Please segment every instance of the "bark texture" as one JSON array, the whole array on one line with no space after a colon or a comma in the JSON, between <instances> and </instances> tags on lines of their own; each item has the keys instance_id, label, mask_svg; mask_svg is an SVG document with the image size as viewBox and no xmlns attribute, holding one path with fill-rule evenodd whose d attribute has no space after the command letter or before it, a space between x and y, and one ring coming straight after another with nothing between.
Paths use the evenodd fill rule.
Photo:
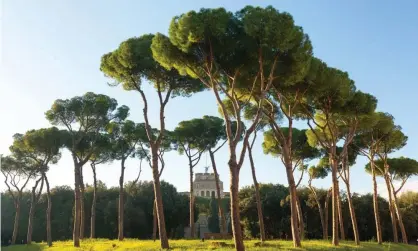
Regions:
<instances>
[{"instance_id":1,"label":"bark texture","mask_svg":"<svg viewBox=\"0 0 418 251\"><path fill-rule=\"evenodd\" d=\"M340 230L340 238L341 240L345 240L345 233L344 222L343 218L341 197L340 193L338 193L338 198L337 196L338 204L338 214ZM339 188L339 183L338 186ZM338 190L339 192L339 189Z\"/></svg>"},{"instance_id":2,"label":"bark texture","mask_svg":"<svg viewBox=\"0 0 418 251\"><path fill-rule=\"evenodd\" d=\"M194 203L193 184L193 166L192 161L190 155L189 157L189 176L190 184L189 203L189 218L190 234L190 238L194 239L195 237L195 233L194 214Z\"/></svg>"},{"instance_id":3,"label":"bark texture","mask_svg":"<svg viewBox=\"0 0 418 251\"><path fill-rule=\"evenodd\" d=\"M84 198L85 190L83 172L83 168L81 165L80 170L80 192L81 190L80 197L80 220L80 239L83 239L84 237L85 223L85 215Z\"/></svg>"},{"instance_id":4,"label":"bark texture","mask_svg":"<svg viewBox=\"0 0 418 251\"><path fill-rule=\"evenodd\" d=\"M230 174L230 184L231 206L231 221L235 246L237 251L244 251L245 247L243 241L243 236L240 221L239 196L238 198L239 182L239 169L236 162L236 158L234 156L235 151L231 152L231 158L229 162Z\"/></svg>"},{"instance_id":5,"label":"bark texture","mask_svg":"<svg viewBox=\"0 0 418 251\"><path fill-rule=\"evenodd\" d=\"M338 200L339 188L338 190L337 167L337 162L334 157L335 155L333 152L330 156L330 160L332 171L332 243L335 247L339 245L339 237L338 230L339 225Z\"/></svg>"},{"instance_id":6,"label":"bark texture","mask_svg":"<svg viewBox=\"0 0 418 251\"><path fill-rule=\"evenodd\" d=\"M50 185L47 177L45 173L43 174L46 185L47 193L47 207L46 214L47 224L46 228L47 234L47 243L50 248L52 246L52 242L51 223L51 215L52 205L50 189Z\"/></svg>"},{"instance_id":7,"label":"bark texture","mask_svg":"<svg viewBox=\"0 0 418 251\"><path fill-rule=\"evenodd\" d=\"M293 174L293 168L292 164L290 160L286 160L286 166L285 164L286 170L286 171L289 187L290 200L291 212L291 224L293 243L294 247L301 247L301 243L300 236L299 226L297 203L297 195L296 186Z\"/></svg>"},{"instance_id":8,"label":"bark texture","mask_svg":"<svg viewBox=\"0 0 418 251\"><path fill-rule=\"evenodd\" d=\"M80 219L81 207L80 202L81 204L80 197L80 168L78 163L75 163L74 168L75 187L74 191L75 203L74 228L73 226L73 241L74 247L80 247Z\"/></svg>"},{"instance_id":9,"label":"bark texture","mask_svg":"<svg viewBox=\"0 0 418 251\"><path fill-rule=\"evenodd\" d=\"M34 217L36 204L38 203L41 193L43 189L44 180L42 175L35 183L36 184L32 187L31 196L31 203L29 213L28 225L27 236L27 244L31 244L32 240L33 226L33 219ZM40 187L38 195L36 194L36 190L38 186L39 182L41 182L42 179L41 187Z\"/></svg>"}]
</instances>

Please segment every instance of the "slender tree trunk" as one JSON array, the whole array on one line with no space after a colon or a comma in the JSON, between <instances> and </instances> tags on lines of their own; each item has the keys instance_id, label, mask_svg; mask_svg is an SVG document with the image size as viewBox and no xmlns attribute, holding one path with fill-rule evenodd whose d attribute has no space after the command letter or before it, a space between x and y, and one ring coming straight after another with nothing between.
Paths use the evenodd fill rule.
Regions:
<instances>
[{"instance_id":1,"label":"slender tree trunk","mask_svg":"<svg viewBox=\"0 0 418 251\"><path fill-rule=\"evenodd\" d=\"M157 226L158 222L156 210L156 201L154 198L153 211L153 230L152 237L154 241L156 240L157 236Z\"/></svg>"},{"instance_id":2,"label":"slender tree trunk","mask_svg":"<svg viewBox=\"0 0 418 251\"><path fill-rule=\"evenodd\" d=\"M264 220L263 216L261 200L260 197L259 184L257 180L255 169L255 166L252 154L252 150L248 143L247 145L248 153L249 157L252 175L253 183L254 184L256 201L258 217L259 221L260 234L260 238L261 242L264 242L266 238L265 235Z\"/></svg>"},{"instance_id":3,"label":"slender tree trunk","mask_svg":"<svg viewBox=\"0 0 418 251\"><path fill-rule=\"evenodd\" d=\"M32 187L31 196L31 201L29 215L28 223L27 238L27 244L31 244L32 240L33 226L33 220L35 212L35 207L38 202L40 194L41 194L43 187L43 176L41 176L41 178L36 181L34 186ZM39 196L36 196L36 188L37 188L39 183L42 179L42 184L39 192Z\"/></svg>"},{"instance_id":4,"label":"slender tree trunk","mask_svg":"<svg viewBox=\"0 0 418 251\"><path fill-rule=\"evenodd\" d=\"M338 197L339 191L338 187L337 170L337 163L334 158L335 154L331 154L330 157L330 161L332 169L332 229L333 233L332 234L332 243L335 247L339 245L338 228L339 224L338 203Z\"/></svg>"},{"instance_id":5,"label":"slender tree trunk","mask_svg":"<svg viewBox=\"0 0 418 251\"><path fill-rule=\"evenodd\" d=\"M21 201L21 194L19 191L19 194L15 202L15 217L14 222L13 233L11 243L13 246L16 242L17 234L18 234L19 224L20 217Z\"/></svg>"},{"instance_id":6,"label":"slender tree trunk","mask_svg":"<svg viewBox=\"0 0 418 251\"><path fill-rule=\"evenodd\" d=\"M80 168L78 163L75 163L74 169L75 187L74 189L75 203L74 226L73 229L73 241L74 247L80 247L80 219L81 207L80 202L81 204L80 191Z\"/></svg>"},{"instance_id":7,"label":"slender tree trunk","mask_svg":"<svg viewBox=\"0 0 418 251\"><path fill-rule=\"evenodd\" d=\"M84 198L85 190L83 174L83 167L80 167L80 187L81 191L80 206L81 210L80 217L80 239L82 239L84 238L85 220L85 215Z\"/></svg>"},{"instance_id":8,"label":"slender tree trunk","mask_svg":"<svg viewBox=\"0 0 418 251\"><path fill-rule=\"evenodd\" d=\"M342 211L342 207L341 196L339 192L337 197L338 203L338 214L340 230L340 238L341 240L345 240L345 232L343 216ZM337 181L338 183L338 191L340 191L339 186L339 181Z\"/></svg>"},{"instance_id":9,"label":"slender tree trunk","mask_svg":"<svg viewBox=\"0 0 418 251\"><path fill-rule=\"evenodd\" d=\"M52 246L52 242L51 223L51 216L52 204L50 191L50 187L48 179L45 173L43 174L46 185L47 193L47 205L46 216L47 222L46 226L47 238L47 243L50 248Z\"/></svg>"},{"instance_id":10,"label":"slender tree trunk","mask_svg":"<svg viewBox=\"0 0 418 251\"><path fill-rule=\"evenodd\" d=\"M375 169L374 162L372 161L370 162L371 166L372 173L373 191L373 202L375 219L376 229L377 240L378 244L382 244L382 233L380 219L379 211L378 206L378 201L377 186Z\"/></svg>"},{"instance_id":11,"label":"slender tree trunk","mask_svg":"<svg viewBox=\"0 0 418 251\"><path fill-rule=\"evenodd\" d=\"M96 211L97 193L97 180L95 164L91 164L92 169L93 173L93 194L91 210L91 218L90 227L91 231L90 234L90 238L95 238L95 227Z\"/></svg>"},{"instance_id":12,"label":"slender tree trunk","mask_svg":"<svg viewBox=\"0 0 418 251\"><path fill-rule=\"evenodd\" d=\"M393 200L392 196L391 187L389 179L389 178L385 173L385 175L384 177L388 193L390 215L391 217L392 228L393 234L393 241L396 243L400 242L399 241L398 237L397 222L395 211L393 204Z\"/></svg>"},{"instance_id":13,"label":"slender tree trunk","mask_svg":"<svg viewBox=\"0 0 418 251\"><path fill-rule=\"evenodd\" d=\"M298 220L300 236L300 239L303 240L305 236L305 228L304 224L302 208L301 207L300 200L298 197L296 200L297 210Z\"/></svg>"},{"instance_id":14,"label":"slender tree trunk","mask_svg":"<svg viewBox=\"0 0 418 251\"><path fill-rule=\"evenodd\" d=\"M300 234L298 225L299 225L298 217L297 210L298 212L297 205L297 193L296 186L293 174L293 167L291 162L288 157L285 157L285 163L286 171L289 187L290 200L291 212L291 222L292 236L294 247L301 247Z\"/></svg>"},{"instance_id":15,"label":"slender tree trunk","mask_svg":"<svg viewBox=\"0 0 418 251\"><path fill-rule=\"evenodd\" d=\"M121 174L119 180L119 193L118 212L118 237L119 241L122 241L124 238L124 180L125 162L125 158L122 158L121 163Z\"/></svg>"},{"instance_id":16,"label":"slender tree trunk","mask_svg":"<svg viewBox=\"0 0 418 251\"><path fill-rule=\"evenodd\" d=\"M240 221L239 196L238 198L239 182L239 169L238 165L236 161L235 149L231 150L230 148L230 159L228 164L230 169L230 185L231 207L231 221L235 246L237 251L244 251L245 247L243 241L243 236Z\"/></svg>"},{"instance_id":17,"label":"slender tree trunk","mask_svg":"<svg viewBox=\"0 0 418 251\"><path fill-rule=\"evenodd\" d=\"M329 234L328 228L329 226L329 198L330 198L332 193L332 189L330 189L327 193L324 207L325 211L324 218L325 216L325 227L324 231L325 235L324 239L327 240L328 240Z\"/></svg>"},{"instance_id":18,"label":"slender tree trunk","mask_svg":"<svg viewBox=\"0 0 418 251\"><path fill-rule=\"evenodd\" d=\"M347 197L349 208L352 224L354 237L355 243L356 245L360 245L360 239L359 234L357 221L354 206L352 200L352 198L350 186L348 182L346 182L347 196Z\"/></svg>"},{"instance_id":19,"label":"slender tree trunk","mask_svg":"<svg viewBox=\"0 0 418 251\"><path fill-rule=\"evenodd\" d=\"M169 249L169 244L166 231L165 221L164 214L164 210L161 192L158 163L158 156L157 149L153 149L152 152L152 167L154 186L154 194L156 201L156 210L158 221L159 236L160 238L161 244L161 248L164 249Z\"/></svg>"},{"instance_id":20,"label":"slender tree trunk","mask_svg":"<svg viewBox=\"0 0 418 251\"><path fill-rule=\"evenodd\" d=\"M326 239L325 225L324 211L321 204L314 187L312 186L310 182L309 181L309 186L308 186L312 192L313 195L316 203L317 204L320 217L321 224L323 233L323 239Z\"/></svg>"},{"instance_id":21,"label":"slender tree trunk","mask_svg":"<svg viewBox=\"0 0 418 251\"><path fill-rule=\"evenodd\" d=\"M219 180L219 176L217 170L214 154L210 149L209 152L215 176L215 181L216 187L217 197L219 212L221 219L220 223L221 227L221 233L225 234L227 231L226 218L223 209L221 200L220 187Z\"/></svg>"},{"instance_id":22,"label":"slender tree trunk","mask_svg":"<svg viewBox=\"0 0 418 251\"><path fill-rule=\"evenodd\" d=\"M194 203L193 184L193 167L191 158L189 155L189 176L190 184L189 203L189 218L190 234L190 238L194 239L195 237L195 233L194 214Z\"/></svg>"},{"instance_id":23,"label":"slender tree trunk","mask_svg":"<svg viewBox=\"0 0 418 251\"><path fill-rule=\"evenodd\" d=\"M392 189L391 189L393 193L392 192L393 198L393 204L400 228L402 237L402 241L404 244L408 244L408 240L407 235L403 222L402 214L399 208L398 201L397 202L397 197L393 190L393 186Z\"/></svg>"}]
</instances>

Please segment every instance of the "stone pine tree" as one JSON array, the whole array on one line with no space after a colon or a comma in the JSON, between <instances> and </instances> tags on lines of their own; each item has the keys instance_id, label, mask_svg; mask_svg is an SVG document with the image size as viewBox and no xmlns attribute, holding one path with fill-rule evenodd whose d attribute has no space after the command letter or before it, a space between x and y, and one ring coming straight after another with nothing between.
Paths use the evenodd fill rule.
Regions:
<instances>
[{"instance_id":1,"label":"stone pine tree","mask_svg":"<svg viewBox=\"0 0 418 251\"><path fill-rule=\"evenodd\" d=\"M307 119L310 130L307 131L308 141L311 146L325 149L328 155L331 168L332 184L332 244L335 246L339 245L339 238L338 231L340 211L338 206L339 196L338 171L338 157L336 152L337 144L341 138L339 127L337 122L340 115L344 114L344 109L349 102L353 97L355 93L355 87L354 83L349 77L347 73L335 68L331 68L319 60L315 60L314 68L311 72L310 80L312 87L308 89L305 95L307 98L305 103L301 105L301 109Z\"/></svg>"},{"instance_id":2,"label":"stone pine tree","mask_svg":"<svg viewBox=\"0 0 418 251\"><path fill-rule=\"evenodd\" d=\"M89 92L81 96L79 96L64 100L60 99L56 100L50 109L46 113L46 118L54 125L64 126L66 130L63 136L65 139L65 146L70 152L73 160L74 168L74 184L75 210L73 234L73 242L75 247L80 247L80 228L82 228L84 221L81 202L83 198L81 196L82 168L91 158L99 144L95 144L100 138L100 133L104 131L106 126L112 121L117 121L125 119L129 113L129 108L125 106L118 107L117 101L105 95Z\"/></svg>"},{"instance_id":3,"label":"stone pine tree","mask_svg":"<svg viewBox=\"0 0 418 251\"><path fill-rule=\"evenodd\" d=\"M12 156L7 156L1 158L1 171L4 177L4 182L7 188L8 193L9 193L13 200L15 212L13 231L11 242L12 245L16 243L16 239L18 234L21 208L21 203L23 191L31 178L34 176L32 170L34 163L26 159L16 158Z\"/></svg>"},{"instance_id":4,"label":"stone pine tree","mask_svg":"<svg viewBox=\"0 0 418 251\"><path fill-rule=\"evenodd\" d=\"M107 131L109 135L111 147L111 155L112 159L116 160L120 160L119 194L118 205L118 238L121 242L124 238L124 193L124 181L126 165L126 159L135 157L137 150L137 146L140 140L144 138L145 132L145 128L144 124L137 124L130 120L126 120L121 122L114 122L110 123L107 127Z\"/></svg>"},{"instance_id":5,"label":"stone pine tree","mask_svg":"<svg viewBox=\"0 0 418 251\"><path fill-rule=\"evenodd\" d=\"M194 238L195 231L194 222L194 201L193 180L194 174L193 169L199 162L203 153L207 147L206 137L204 135L207 130L206 125L206 120L199 118L186 121L181 121L178 125L174 130L173 135L174 133L175 143L180 154L185 154L188 158L190 190L189 193L189 210L190 208L189 217L189 223L191 234L190 238Z\"/></svg>"},{"instance_id":6,"label":"stone pine tree","mask_svg":"<svg viewBox=\"0 0 418 251\"><path fill-rule=\"evenodd\" d=\"M388 155L400 149L406 145L408 137L404 135L402 131L400 126L395 126L389 131L383 135L381 140L376 144L376 154L379 160L383 161L383 165L375 165L377 171L376 174L383 173L383 177L385 181L388 193L390 209L393 211L391 216L396 219L392 219L393 225L393 230L394 238L397 237L396 221L397 218L400 229L403 243L408 243L407 235L402 218L402 214L397 201L397 197L393 188L390 171L391 167L388 162ZM397 239L393 240L397 242Z\"/></svg>"},{"instance_id":7,"label":"stone pine tree","mask_svg":"<svg viewBox=\"0 0 418 251\"><path fill-rule=\"evenodd\" d=\"M377 155L377 148L386 135L392 131L395 127L393 115L381 112L376 112L365 117L364 127L359 130L353 140L354 147L358 152L359 154L367 157L370 163L373 189L373 205L376 228L376 237L378 244L382 244L382 230L379 212L378 196L377 189L376 173L377 171L375 163ZM396 225L396 220L392 206L389 206L392 220L392 225Z\"/></svg>"},{"instance_id":8,"label":"stone pine tree","mask_svg":"<svg viewBox=\"0 0 418 251\"><path fill-rule=\"evenodd\" d=\"M11 152L18 156L34 163L34 167L33 171L34 175L40 176L32 190L32 198L27 236L27 243L30 244L32 240L33 220L35 205L39 198L42 188L39 190L39 194L35 196L36 187L41 179L41 188L45 182L47 193L46 227L47 239L48 246L52 246L51 223L51 215L52 205L49 180L48 181L47 173L50 164L56 164L61 156L60 151L64 144L63 140L62 133L59 129L54 127L27 131L23 136L22 134L15 135L15 139L13 144L10 148Z\"/></svg>"},{"instance_id":9,"label":"stone pine tree","mask_svg":"<svg viewBox=\"0 0 418 251\"><path fill-rule=\"evenodd\" d=\"M149 143L152 163L152 172L154 183L155 196L157 204L157 212L161 244L161 248L169 248L168 240L165 226L164 211L161 194L159 175L159 163L158 150L165 132L165 109L170 98L176 96L186 96L192 93L203 90L203 85L189 77L181 76L175 70L167 70L159 65L152 57L151 46L153 35L150 34L139 37L131 38L121 43L119 48L102 56L100 68L105 75L115 80L114 85L122 84L124 90L131 91L137 91L140 95L143 105L143 113L147 138ZM158 97L159 109L159 134L155 136L151 131L151 124L148 113L149 113L148 101L150 97L145 92L142 83L144 80L150 83L156 91Z\"/></svg>"},{"instance_id":10,"label":"stone pine tree","mask_svg":"<svg viewBox=\"0 0 418 251\"><path fill-rule=\"evenodd\" d=\"M210 214L208 218L208 227L210 232L213 233L219 233L220 231L219 211L218 209L217 200L212 196L211 200L210 201Z\"/></svg>"},{"instance_id":11,"label":"stone pine tree","mask_svg":"<svg viewBox=\"0 0 418 251\"><path fill-rule=\"evenodd\" d=\"M242 147L240 152L237 147L244 129L241 122L243 122L242 113L243 109L247 104L252 103L258 107L263 104L266 96L272 85L273 81L288 83L298 80L307 67L311 56L311 45L307 36L303 33L302 28L295 25L292 16L287 13L282 13L272 7L262 8L248 6L234 14L222 8L214 9L202 9L198 12L192 11L173 18L169 28L168 37L161 34L156 35L152 44L153 55L155 59L168 69L176 68L181 74L186 74L201 81L213 94L221 108L225 123L226 137L228 141L229 155L228 163L231 180L230 188L231 200L231 217L235 245L237 250L245 250L242 231L240 224L238 191L239 185L239 173L246 155L247 147ZM255 129L261 115L260 108L256 115L245 131L243 142L247 142L249 137ZM231 101L235 117L230 117L223 102L222 97ZM235 133L232 132L232 120L237 120ZM294 246L301 246L300 241L296 234ZM253 98L256 94L257 100Z\"/></svg>"}]
</instances>

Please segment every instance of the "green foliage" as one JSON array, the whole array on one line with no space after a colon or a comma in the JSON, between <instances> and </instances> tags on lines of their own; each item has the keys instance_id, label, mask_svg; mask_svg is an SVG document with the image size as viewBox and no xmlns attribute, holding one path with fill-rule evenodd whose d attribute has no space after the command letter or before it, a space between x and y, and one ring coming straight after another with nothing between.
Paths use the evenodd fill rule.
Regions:
<instances>
[{"instance_id":1,"label":"green foliage","mask_svg":"<svg viewBox=\"0 0 418 251\"><path fill-rule=\"evenodd\" d=\"M218 233L220 232L220 228L219 211L217 200L215 197L212 197L210 201L210 214L208 218L208 227L211 233Z\"/></svg>"},{"instance_id":2,"label":"green foliage","mask_svg":"<svg viewBox=\"0 0 418 251\"><path fill-rule=\"evenodd\" d=\"M308 144L308 139L306 135L306 130L300 130L296 128L292 128L292 149L291 156L294 163L298 164L309 161L319 156L320 152L316 148L312 147ZM269 154L273 156L282 156L283 152L282 145L278 141L273 130L269 130L264 133L264 140L262 144L263 148L265 154ZM289 128L283 127L280 129L284 136L289 134Z\"/></svg>"},{"instance_id":3,"label":"green foliage","mask_svg":"<svg viewBox=\"0 0 418 251\"><path fill-rule=\"evenodd\" d=\"M131 38L121 43L119 48L102 56L100 69L106 76L115 80L117 84L122 84L125 90L141 90L142 78L150 81L159 92L172 91L174 96L186 96L192 93L202 91L204 86L199 82L184 76L180 76L175 70L167 70L159 65L153 58L150 46L154 35L148 34L140 37Z\"/></svg>"},{"instance_id":4,"label":"green foliage","mask_svg":"<svg viewBox=\"0 0 418 251\"><path fill-rule=\"evenodd\" d=\"M414 175L418 175L418 161L408 158L404 157L401 157L397 158L390 158L386 160L386 162L389 168L389 172L395 180L401 180L407 178ZM375 171L376 175L381 176L385 174L381 172L384 170L384 161L380 159L374 161L375 166L377 167ZM371 167L369 162L368 164L366 164L365 168L368 173L371 173Z\"/></svg>"}]
</instances>

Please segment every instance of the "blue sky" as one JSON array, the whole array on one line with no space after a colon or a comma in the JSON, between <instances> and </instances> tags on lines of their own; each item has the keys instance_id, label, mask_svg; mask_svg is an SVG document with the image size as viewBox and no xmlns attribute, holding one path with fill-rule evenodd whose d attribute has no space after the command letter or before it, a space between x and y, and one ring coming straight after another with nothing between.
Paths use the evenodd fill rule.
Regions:
<instances>
[{"instance_id":1,"label":"blue sky","mask_svg":"<svg viewBox=\"0 0 418 251\"><path fill-rule=\"evenodd\" d=\"M286 11L292 14L297 25L302 26L313 42L315 55L334 67L347 71L360 90L374 94L379 100L378 109L393 114L409 138L408 145L392 156L402 155L418 159L418 117L413 114L418 108L418 17L416 13L418 2L413 0L396 1L330 1L174 1L117 1L45 0L41 1L3 0L1 4L0 59L0 108L2 119L0 134L0 153L7 154L14 133L23 133L30 129L50 126L43 115L56 98L69 98L90 91L106 94L131 108L131 120L142 122L142 103L137 93L124 91L120 88L112 88L107 85L108 81L99 70L100 56L116 48L123 40L146 33L166 32L172 16L203 7L223 7L234 12L247 5L273 6L281 11ZM168 105L166 120L168 129L173 129L179 121L207 115L218 115L215 100L210 93L200 93L188 99L171 99ZM259 181L287 184L284 169L280 161L263 154L259 139L254 154ZM171 153L166 155L167 166L162 178L172 183L181 191L188 191L188 173L186 157ZM64 152L60 163L52 167L49 175L52 186L63 184L70 185L74 183L72 163L68 152ZM360 157L352 170L352 190L363 193L371 190L371 177L362 171L366 160ZM108 164L98 168L98 178L111 186L117 186L119 173L119 163ZM226 151L220 151L216 156L222 181L227 189L229 183ZM151 113L150 118L154 126L158 125L156 96L151 89L146 89L150 96ZM137 174L139 162L131 160L127 163L126 180L132 180ZM248 185L252 183L249 165L247 160L241 172L240 185ZM204 155L195 172L203 172L206 165L210 165L209 157ZM151 179L150 167L145 166L141 179ZM418 189L418 179L414 178L408 184L409 189ZM330 179L315 182L319 186L330 187ZM91 183L91 171L86 167L86 182Z\"/></svg>"}]
</instances>

